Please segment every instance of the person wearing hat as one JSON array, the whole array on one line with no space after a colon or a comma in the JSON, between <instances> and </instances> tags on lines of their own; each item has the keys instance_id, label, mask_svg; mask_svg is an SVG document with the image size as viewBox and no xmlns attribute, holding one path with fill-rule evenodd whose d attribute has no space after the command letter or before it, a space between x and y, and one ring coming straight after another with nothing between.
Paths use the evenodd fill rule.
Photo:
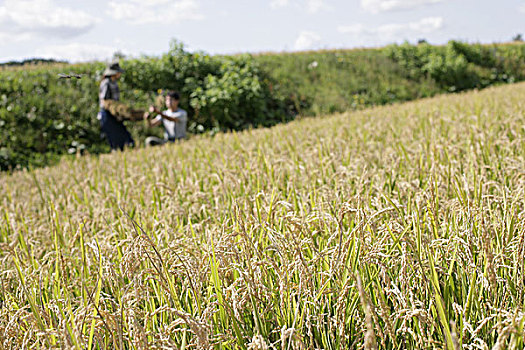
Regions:
<instances>
[{"instance_id":1,"label":"person wearing hat","mask_svg":"<svg viewBox=\"0 0 525 350\"><path fill-rule=\"evenodd\" d=\"M104 100L110 100L119 101L120 97L119 87L117 82L124 70L120 66L118 62L113 62L107 66L103 74L104 77L100 84L99 91L99 99L100 111L97 117L100 122L102 131L105 135L109 143L112 150L123 150L125 146L134 146L134 141L131 135L121 120L117 119L108 109L104 108Z\"/></svg>"}]
</instances>

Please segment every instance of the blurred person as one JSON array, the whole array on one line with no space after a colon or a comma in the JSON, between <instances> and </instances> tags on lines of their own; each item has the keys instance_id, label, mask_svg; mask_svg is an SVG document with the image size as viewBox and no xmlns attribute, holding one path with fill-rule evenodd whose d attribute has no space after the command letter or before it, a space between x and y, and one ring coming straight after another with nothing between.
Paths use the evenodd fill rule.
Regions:
<instances>
[{"instance_id":1,"label":"blurred person","mask_svg":"<svg viewBox=\"0 0 525 350\"><path fill-rule=\"evenodd\" d=\"M164 139L153 136L146 138L145 142L147 146L151 146L162 145L168 142L173 142L184 139L186 137L187 117L187 112L179 107L180 97L179 93L171 91L166 94L165 100L166 110L161 112L159 109L154 106L150 106L149 113L144 114L144 118L147 120L150 127L158 126L162 123L164 127ZM155 113L157 114L152 120L148 119L150 113Z\"/></svg>"},{"instance_id":2,"label":"blurred person","mask_svg":"<svg viewBox=\"0 0 525 350\"><path fill-rule=\"evenodd\" d=\"M120 66L118 62L113 62L107 66L103 74L104 77L100 84L99 91L99 100L100 110L97 117L99 120L101 125L101 129L108 141L112 151L115 150L123 150L125 146L132 147L136 144L135 143L131 135L124 125L122 120L111 113L104 101L110 100L115 101L119 101L120 97L120 92L117 80L118 81L124 71Z\"/></svg>"}]
</instances>

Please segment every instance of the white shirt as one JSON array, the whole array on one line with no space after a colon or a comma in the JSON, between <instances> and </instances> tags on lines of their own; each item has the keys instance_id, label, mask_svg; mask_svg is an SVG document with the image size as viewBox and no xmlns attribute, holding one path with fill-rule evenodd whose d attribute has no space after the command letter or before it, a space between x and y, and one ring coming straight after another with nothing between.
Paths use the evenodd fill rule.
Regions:
<instances>
[{"instance_id":1,"label":"white shirt","mask_svg":"<svg viewBox=\"0 0 525 350\"><path fill-rule=\"evenodd\" d=\"M153 120L153 122L162 121L165 131L164 138L172 141L176 139L181 139L186 137L187 117L187 112L184 110L179 108L175 111L166 110L162 112L164 115L178 119L175 121L171 121L166 119L159 115L156 116Z\"/></svg>"}]
</instances>

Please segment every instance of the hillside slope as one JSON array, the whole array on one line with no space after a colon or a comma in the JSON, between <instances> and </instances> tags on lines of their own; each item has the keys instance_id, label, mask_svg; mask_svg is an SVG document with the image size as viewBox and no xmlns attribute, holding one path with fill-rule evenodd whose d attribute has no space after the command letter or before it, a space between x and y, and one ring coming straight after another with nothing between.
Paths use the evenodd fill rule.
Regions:
<instances>
[{"instance_id":1,"label":"hillside slope","mask_svg":"<svg viewBox=\"0 0 525 350\"><path fill-rule=\"evenodd\" d=\"M477 347L524 347L525 161L525 83L318 118L307 118L267 129L196 137L187 142L155 148L61 161L56 167L0 175L0 344L7 349L33 343L36 347L126 348L167 347L207 348L220 343L225 349L302 348L371 348L375 342L380 348Z\"/></svg>"},{"instance_id":2,"label":"hillside slope","mask_svg":"<svg viewBox=\"0 0 525 350\"><path fill-rule=\"evenodd\" d=\"M181 105L189 114L189 133L193 134L264 127L292 120L297 116L322 115L417 99L442 93L484 88L489 86L525 80L525 47L524 43L483 45L452 41L443 46L419 45L392 45L383 48L271 54L262 55L212 56L205 53L185 51L182 44L174 42L166 54L156 57L145 57L122 60L122 65L126 71L120 82L122 100L135 107L149 107L161 89L181 91ZM103 153L109 150L106 140L101 138L99 122L96 118L98 107L98 86L104 66L101 62L73 65L34 65L0 69L0 171L53 164L62 155L81 153ZM127 123L139 146L148 135L162 136L161 130L148 129L141 123ZM59 73L78 73L82 78L60 79Z\"/></svg>"}]
</instances>

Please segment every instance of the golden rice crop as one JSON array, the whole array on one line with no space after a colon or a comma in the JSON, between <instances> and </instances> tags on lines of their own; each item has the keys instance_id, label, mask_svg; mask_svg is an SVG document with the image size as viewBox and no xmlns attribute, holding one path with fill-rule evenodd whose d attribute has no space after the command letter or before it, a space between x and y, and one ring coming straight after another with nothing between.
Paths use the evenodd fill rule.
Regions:
<instances>
[{"instance_id":1,"label":"golden rice crop","mask_svg":"<svg viewBox=\"0 0 525 350\"><path fill-rule=\"evenodd\" d=\"M524 348L525 175L525 84L519 84L312 119L308 118L272 128L204 137L162 147L65 160L55 167L0 175L0 349L36 348L127 349L364 349L446 348L453 349Z\"/></svg>"}]
</instances>

